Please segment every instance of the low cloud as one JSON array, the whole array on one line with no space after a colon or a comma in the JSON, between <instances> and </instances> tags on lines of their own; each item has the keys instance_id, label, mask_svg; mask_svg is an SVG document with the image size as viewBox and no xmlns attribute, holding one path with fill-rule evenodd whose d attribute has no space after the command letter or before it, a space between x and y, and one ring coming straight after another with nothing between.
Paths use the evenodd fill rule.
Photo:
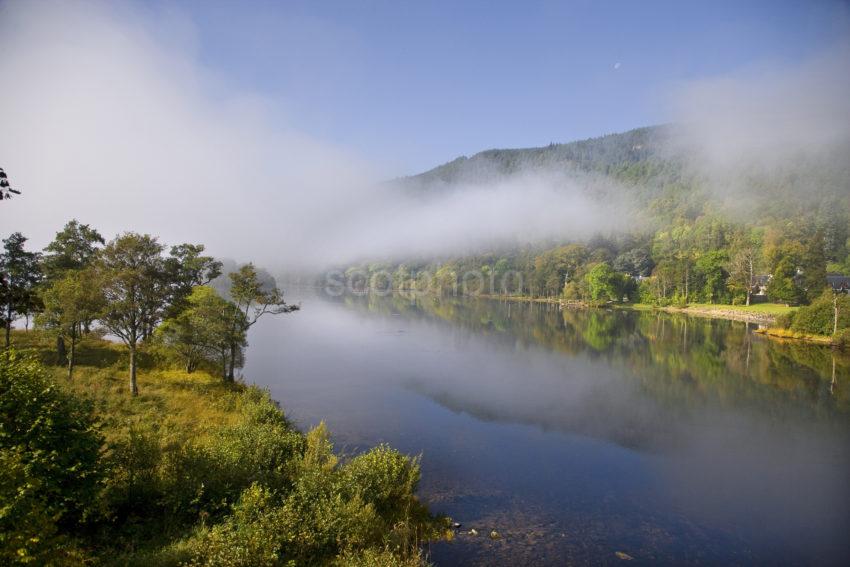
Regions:
<instances>
[{"instance_id":1,"label":"low cloud","mask_svg":"<svg viewBox=\"0 0 850 567\"><path fill-rule=\"evenodd\" d=\"M713 189L723 194L759 191L745 185L744 178L755 173L771 176L806 164L829 168L845 166L850 153L850 44L844 43L795 64L767 64L751 67L732 74L688 82L672 90L667 102L671 120L678 125L671 149L712 182ZM846 184L849 178L843 173L837 177Z\"/></svg>"},{"instance_id":2,"label":"low cloud","mask_svg":"<svg viewBox=\"0 0 850 567\"><path fill-rule=\"evenodd\" d=\"M387 173L352 150L291 127L286 98L271 99L232 83L200 62L193 24L178 13L117 3L9 2L0 5L0 162L23 195L0 207L3 234L19 230L43 247L71 217L96 226L107 238L126 230L158 234L165 243L202 242L216 255L255 260L274 270L319 268L360 259L439 255L555 238L574 238L635 226L629 192L602 178L568 172L527 169L483 183L460 183L448 190L415 192L399 183L386 183ZM685 124L684 148L711 172L753 159L779 160L796 152L816 152L848 139L850 80L847 47L790 70L777 68L686 84L672 97L675 119Z\"/></svg>"},{"instance_id":3,"label":"low cloud","mask_svg":"<svg viewBox=\"0 0 850 567\"><path fill-rule=\"evenodd\" d=\"M286 126L284 100L272 101L228 83L198 62L191 24L172 14L151 12L123 5L51 3L4 3L0 9L0 74L5 80L0 96L0 157L23 196L1 209L4 231L20 230L42 247L70 217L97 226L107 237L128 229L159 234L164 242L201 241L215 254L254 259L274 268L316 268L361 257L439 254L496 243L511 243L614 227L613 218L585 195L586 184L578 178L544 172L522 173L481 186L463 187L421 198L394 183L381 183L382 172L352 152Z\"/></svg>"}]
</instances>

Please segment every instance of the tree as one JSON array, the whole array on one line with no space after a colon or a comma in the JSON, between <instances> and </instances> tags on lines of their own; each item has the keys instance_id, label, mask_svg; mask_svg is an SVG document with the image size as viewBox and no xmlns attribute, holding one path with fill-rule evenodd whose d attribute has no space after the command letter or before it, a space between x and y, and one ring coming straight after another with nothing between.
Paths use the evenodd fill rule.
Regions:
<instances>
[{"instance_id":1,"label":"tree","mask_svg":"<svg viewBox=\"0 0 850 567\"><path fill-rule=\"evenodd\" d=\"M50 281L60 278L67 270L81 270L89 266L96 256L101 246L105 245L105 240L98 231L86 224L82 224L75 220L70 220L61 231L57 233L54 239L44 250L43 266L46 278Z\"/></svg>"},{"instance_id":2,"label":"tree","mask_svg":"<svg viewBox=\"0 0 850 567\"><path fill-rule=\"evenodd\" d=\"M636 277L639 276L649 276L654 266L651 256L648 251L642 248L634 248L623 253L616 257L612 265L613 269L619 272L626 273Z\"/></svg>"},{"instance_id":3,"label":"tree","mask_svg":"<svg viewBox=\"0 0 850 567\"><path fill-rule=\"evenodd\" d=\"M822 231L817 231L806 243L804 252L801 256L802 282L802 287L805 293L805 297L809 302L813 301L821 295L827 284L826 279L826 266L827 262L824 249L824 240Z\"/></svg>"},{"instance_id":4,"label":"tree","mask_svg":"<svg viewBox=\"0 0 850 567\"><path fill-rule=\"evenodd\" d=\"M11 199L12 194L20 195L20 191L12 188L9 182L8 177L3 168L0 168L0 201L7 199Z\"/></svg>"},{"instance_id":5,"label":"tree","mask_svg":"<svg viewBox=\"0 0 850 567\"><path fill-rule=\"evenodd\" d=\"M790 256L786 255L781 257L776 266L768 288L768 293L771 299L788 304L798 304L804 296L802 291L797 284L795 280L796 274L796 269L795 264Z\"/></svg>"},{"instance_id":6,"label":"tree","mask_svg":"<svg viewBox=\"0 0 850 567\"><path fill-rule=\"evenodd\" d=\"M245 332L258 321L261 316L268 314L274 315L288 313L299 309L299 306L285 303L282 293L273 281L269 284L263 285L258 277L257 271L252 263L248 263L235 272L228 274L231 280L230 297L237 307L245 316L243 324ZM231 345L231 350L229 360L228 380L234 380L234 372L239 344L234 341ZM234 338L238 336L238 327L234 329L230 336Z\"/></svg>"},{"instance_id":7,"label":"tree","mask_svg":"<svg viewBox=\"0 0 850 567\"><path fill-rule=\"evenodd\" d=\"M588 272L585 278L588 288L589 295L593 301L607 300L618 301L622 298L623 281L621 275L614 271L608 264L603 262L596 265Z\"/></svg>"},{"instance_id":8,"label":"tree","mask_svg":"<svg viewBox=\"0 0 850 567\"><path fill-rule=\"evenodd\" d=\"M702 288L701 293L704 299L711 303L722 302L727 299L727 282L729 275L724 266L728 261L728 256L725 251L719 250L715 250L702 255L696 262L696 266L699 273L702 284Z\"/></svg>"},{"instance_id":9,"label":"tree","mask_svg":"<svg viewBox=\"0 0 850 567\"><path fill-rule=\"evenodd\" d=\"M38 302L36 288L42 277L39 261L40 255L34 252L26 251L24 245L27 239L20 232L15 232L3 241L4 251L0 256L0 299L3 303L6 348L10 347L10 337L12 322L18 316L32 313Z\"/></svg>"},{"instance_id":10,"label":"tree","mask_svg":"<svg viewBox=\"0 0 850 567\"><path fill-rule=\"evenodd\" d=\"M196 245L185 243L171 247L169 257L165 259L164 272L170 291L168 316L173 317L186 306L186 301L195 286L205 286L220 275L222 270L222 263L209 256L202 255L205 249L204 245Z\"/></svg>"},{"instance_id":11,"label":"tree","mask_svg":"<svg viewBox=\"0 0 850 567\"><path fill-rule=\"evenodd\" d=\"M729 268L730 278L730 287L734 293L744 291L746 305L750 305L755 276L755 272L758 267L761 256L761 235L757 231L753 231L748 234L741 235L733 241L731 254L732 254Z\"/></svg>"},{"instance_id":12,"label":"tree","mask_svg":"<svg viewBox=\"0 0 850 567\"><path fill-rule=\"evenodd\" d=\"M103 295L93 269L89 268L81 270L68 270L62 278L55 281L43 294L44 311L41 316L42 324L57 331L57 334L70 342L70 350L67 354L68 379L72 378L75 364L76 346L81 335L83 327L87 322L98 318L104 306Z\"/></svg>"},{"instance_id":13,"label":"tree","mask_svg":"<svg viewBox=\"0 0 850 567\"><path fill-rule=\"evenodd\" d=\"M44 250L42 266L48 283L54 282L70 270L81 270L89 266L96 256L101 246L105 245L105 240L99 232L86 224L81 224L75 219L68 222L62 230L56 234L55 238ZM64 342L65 335L60 332L57 336L57 359L60 363L67 359L66 346ZM83 324L83 330L88 331L92 321L87 319Z\"/></svg>"},{"instance_id":14,"label":"tree","mask_svg":"<svg viewBox=\"0 0 850 567\"><path fill-rule=\"evenodd\" d=\"M575 276L579 266L583 264L587 257L587 250L583 245L571 244L573 245L562 246L545 252L534 258L534 279L535 287L541 294L549 296L558 295L562 290L568 278Z\"/></svg>"},{"instance_id":15,"label":"tree","mask_svg":"<svg viewBox=\"0 0 850 567\"><path fill-rule=\"evenodd\" d=\"M153 236L126 233L112 241L104 248L97 262L97 269L106 305L101 321L105 327L122 341L128 347L130 358L130 389L133 396L138 395L137 376L137 348L146 331L161 315L166 305L168 291L164 285L162 252L163 247Z\"/></svg>"},{"instance_id":16,"label":"tree","mask_svg":"<svg viewBox=\"0 0 850 567\"><path fill-rule=\"evenodd\" d=\"M157 334L165 344L171 347L184 358L187 372L192 373L202 360L216 360L221 363L222 377L227 379L232 345L244 346L247 326L246 316L235 304L220 297L214 289L208 286L196 286L186 300L186 308L173 318L166 319L158 329Z\"/></svg>"}]
</instances>

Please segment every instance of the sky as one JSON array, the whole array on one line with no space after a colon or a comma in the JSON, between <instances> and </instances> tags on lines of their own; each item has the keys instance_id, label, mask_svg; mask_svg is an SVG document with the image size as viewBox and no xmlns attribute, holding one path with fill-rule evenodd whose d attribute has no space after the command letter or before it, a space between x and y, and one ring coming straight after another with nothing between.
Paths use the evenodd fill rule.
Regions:
<instances>
[{"instance_id":1,"label":"sky","mask_svg":"<svg viewBox=\"0 0 850 567\"><path fill-rule=\"evenodd\" d=\"M627 226L628 210L613 211L582 197L584 187L611 180L568 178L548 172L531 172L423 201L410 199L382 182L489 148L540 146L670 121L693 124L694 154L723 167L743 155L751 159L825 145L850 137L850 6L845 2L374 2L169 2L0 0L0 164L23 195L0 205L0 233L22 232L41 249L70 218L91 224L109 239L124 231L150 232L166 243L201 242L216 256L255 261L277 271L290 267L314 268L361 258L455 253L459 245L480 246L495 242L585 235L591 227Z\"/></svg>"},{"instance_id":2,"label":"sky","mask_svg":"<svg viewBox=\"0 0 850 567\"><path fill-rule=\"evenodd\" d=\"M152 10L182 14L196 24L198 59L235 81L276 98L288 121L321 138L358 149L367 159L399 175L419 172L458 157L494 147L527 147L586 138L661 122L668 118L663 100L666 92L681 82L733 72L755 65L795 63L846 37L850 7L847 3L823 1L600 1L518 2L430 1L254 2L242 3L202 0L188 3L156 3Z\"/></svg>"}]
</instances>

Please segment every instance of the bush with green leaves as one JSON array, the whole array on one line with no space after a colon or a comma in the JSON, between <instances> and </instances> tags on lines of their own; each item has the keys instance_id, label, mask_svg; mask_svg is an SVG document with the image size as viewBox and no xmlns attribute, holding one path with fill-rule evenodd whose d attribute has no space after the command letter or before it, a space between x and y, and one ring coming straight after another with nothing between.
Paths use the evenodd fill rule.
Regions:
<instances>
[{"instance_id":1,"label":"bush with green leaves","mask_svg":"<svg viewBox=\"0 0 850 567\"><path fill-rule=\"evenodd\" d=\"M419 543L445 534L445 521L432 517L414 495L419 478L419 461L383 445L350 459L337 457L324 424L303 435L290 423L266 392L254 387L217 385L222 390L207 401L227 407L224 421L187 430L185 420L177 426L135 406L153 401L137 397L128 408L135 413L103 412L105 440L95 429L91 405L70 392L80 381L57 384L47 377L43 365L12 353L0 356L0 564L81 564L101 559L108 564L205 565L419 565Z\"/></svg>"},{"instance_id":2,"label":"bush with green leaves","mask_svg":"<svg viewBox=\"0 0 850 567\"><path fill-rule=\"evenodd\" d=\"M846 328L838 331L833 337L833 344L838 347L843 349L850 348L850 328Z\"/></svg>"},{"instance_id":3,"label":"bush with green leaves","mask_svg":"<svg viewBox=\"0 0 850 567\"><path fill-rule=\"evenodd\" d=\"M828 290L814 301L811 305L802 307L797 311L790 328L794 332L831 336L835 328L835 313L836 301L839 313L837 326L839 330L850 327L850 296L844 295L834 296L832 292Z\"/></svg>"},{"instance_id":4,"label":"bush with green leaves","mask_svg":"<svg viewBox=\"0 0 850 567\"><path fill-rule=\"evenodd\" d=\"M796 312L793 311L776 316L774 323L775 327L786 329L790 329L794 321L794 317Z\"/></svg>"},{"instance_id":5,"label":"bush with green leaves","mask_svg":"<svg viewBox=\"0 0 850 567\"><path fill-rule=\"evenodd\" d=\"M100 451L102 440L96 429L91 406L63 390L47 376L45 370L38 362L22 357L10 350L0 355L0 481L0 562L6 564L16 562L44 563L49 556L57 552L56 540L59 530L77 526L88 514L100 488Z\"/></svg>"},{"instance_id":6,"label":"bush with green leaves","mask_svg":"<svg viewBox=\"0 0 850 567\"><path fill-rule=\"evenodd\" d=\"M306 435L307 443L297 470L297 478L291 489L275 490L256 482L243 492L232 513L221 523L201 530L190 542L192 553L191 565L297 565L358 564L358 558L375 565L421 564L416 544L427 538L442 535L443 522L430 516L414 495L419 476L418 460L405 456L386 446L381 446L341 464L334 454L326 429L321 425Z\"/></svg>"},{"instance_id":7,"label":"bush with green leaves","mask_svg":"<svg viewBox=\"0 0 850 567\"><path fill-rule=\"evenodd\" d=\"M242 491L256 482L275 490L289 490L294 483L295 469L304 449L304 436L290 425L279 410L267 399L250 401L244 410L244 419L238 423L220 428L207 440L191 443L173 452L167 457L163 472L164 493L163 500L166 508L173 513L187 514L195 517L199 514L217 515L238 500Z\"/></svg>"}]
</instances>

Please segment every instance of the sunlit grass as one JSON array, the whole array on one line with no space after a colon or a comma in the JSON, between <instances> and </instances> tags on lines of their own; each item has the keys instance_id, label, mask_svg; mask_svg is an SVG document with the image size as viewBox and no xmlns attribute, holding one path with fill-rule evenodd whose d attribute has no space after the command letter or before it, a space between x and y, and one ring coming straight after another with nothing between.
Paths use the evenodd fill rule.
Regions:
<instances>
[{"instance_id":1,"label":"sunlit grass","mask_svg":"<svg viewBox=\"0 0 850 567\"><path fill-rule=\"evenodd\" d=\"M717 312L722 315L722 312L735 312L749 314L756 314L773 316L777 316L787 314L795 311L799 308L782 304L770 303L763 303L753 304L749 306L743 305L699 303L690 303L682 309L687 309L703 311L712 311ZM627 308L638 310L649 310L656 309L659 307L649 304L635 303L623 305ZM674 306L673 309L679 309Z\"/></svg>"},{"instance_id":2,"label":"sunlit grass","mask_svg":"<svg viewBox=\"0 0 850 567\"><path fill-rule=\"evenodd\" d=\"M753 313L773 315L777 316L787 314L792 312L799 308L782 304L770 303L763 303L753 304L748 306L743 305L710 304L706 303L690 303L687 308L694 308L712 310L720 310L737 311L745 313Z\"/></svg>"},{"instance_id":3,"label":"sunlit grass","mask_svg":"<svg viewBox=\"0 0 850 567\"><path fill-rule=\"evenodd\" d=\"M238 422L244 397L239 395L245 388L239 384L227 384L220 378L203 369L190 373L181 370L156 368L150 354L142 353L138 373L139 397L130 397L128 359L125 345L92 336L84 338L77 347L77 361L72 379L68 381L66 366L57 364L54 337L39 331L13 331L12 344L19 352L35 357L47 365L62 386L93 400L102 419L103 432L108 439L124 436L127 430L136 426L152 427L173 440L203 437L216 428Z\"/></svg>"}]
</instances>

